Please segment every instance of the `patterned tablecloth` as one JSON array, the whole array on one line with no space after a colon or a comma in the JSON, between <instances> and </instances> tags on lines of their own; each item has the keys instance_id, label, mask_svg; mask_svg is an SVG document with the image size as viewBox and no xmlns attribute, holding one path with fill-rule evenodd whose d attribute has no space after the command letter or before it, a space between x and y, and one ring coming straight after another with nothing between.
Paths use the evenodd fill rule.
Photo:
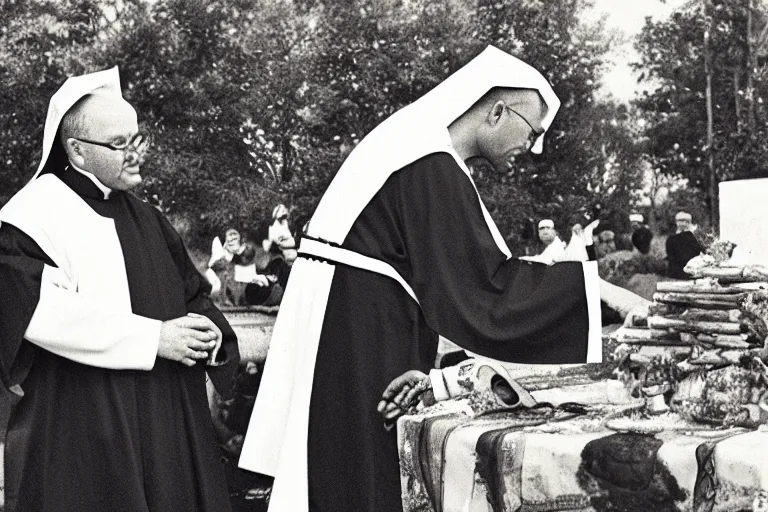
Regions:
<instances>
[{"instance_id":1,"label":"patterned tablecloth","mask_svg":"<svg viewBox=\"0 0 768 512\"><path fill-rule=\"evenodd\" d=\"M626 412L627 406L614 405L595 406L589 414L577 414L549 409L499 413L475 417L467 416L460 403L444 403L422 413L401 418L397 424L404 512L571 511L626 511L641 512L692 511L699 512L768 510L768 430L720 429L689 423L672 414L649 418Z\"/></svg>"}]
</instances>

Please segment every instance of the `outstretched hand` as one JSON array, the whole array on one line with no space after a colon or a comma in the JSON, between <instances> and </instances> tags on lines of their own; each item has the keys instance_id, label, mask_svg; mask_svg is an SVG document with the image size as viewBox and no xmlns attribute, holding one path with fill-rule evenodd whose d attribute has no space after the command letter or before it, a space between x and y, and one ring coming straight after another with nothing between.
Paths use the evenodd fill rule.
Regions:
<instances>
[{"instance_id":1,"label":"outstretched hand","mask_svg":"<svg viewBox=\"0 0 768 512\"><path fill-rule=\"evenodd\" d=\"M411 370L397 377L387 386L382 395L382 399L377 406L377 410L383 417L386 423L392 423L400 416L406 413L409 408L419 399L422 393L426 390L429 377L423 372L416 370Z\"/></svg>"},{"instance_id":2,"label":"outstretched hand","mask_svg":"<svg viewBox=\"0 0 768 512\"><path fill-rule=\"evenodd\" d=\"M209 318L191 313L186 316L162 322L157 354L159 357L179 362L187 366L192 366L199 360L207 359L220 344L222 336L217 326Z\"/></svg>"},{"instance_id":3,"label":"outstretched hand","mask_svg":"<svg viewBox=\"0 0 768 512\"><path fill-rule=\"evenodd\" d=\"M650 314L649 307L651 303L648 301L638 305L629 310L624 320L623 327L630 328L645 325Z\"/></svg>"}]
</instances>

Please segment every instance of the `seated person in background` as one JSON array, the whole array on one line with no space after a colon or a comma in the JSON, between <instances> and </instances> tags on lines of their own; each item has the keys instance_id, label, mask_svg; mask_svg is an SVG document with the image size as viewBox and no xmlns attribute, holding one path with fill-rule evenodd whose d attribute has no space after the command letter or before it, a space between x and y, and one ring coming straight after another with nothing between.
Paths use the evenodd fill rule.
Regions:
<instances>
[{"instance_id":1,"label":"seated person in background","mask_svg":"<svg viewBox=\"0 0 768 512\"><path fill-rule=\"evenodd\" d=\"M644 224L644 217L640 214L630 214L629 218L632 231L631 240L634 247L642 254L648 254L653 235L648 226Z\"/></svg>"},{"instance_id":2,"label":"seated person in background","mask_svg":"<svg viewBox=\"0 0 768 512\"><path fill-rule=\"evenodd\" d=\"M228 229L224 235L224 245L217 236L214 240L212 246L212 255L209 261L209 267L206 276L211 283L213 288L223 302L233 305L260 305L271 306L279 304L283 293L283 288L277 284L278 278L273 274L257 272L255 261L256 257L256 249L252 243L243 240L239 232L234 229Z\"/></svg>"},{"instance_id":3,"label":"seated person in background","mask_svg":"<svg viewBox=\"0 0 768 512\"><path fill-rule=\"evenodd\" d=\"M296 244L295 239L291 233L289 222L289 211L283 204L279 204L272 211L271 223L268 228L267 237L262 242L263 248L267 251L275 249L279 250L288 266L290 266L297 257Z\"/></svg>"},{"instance_id":4,"label":"seated person in background","mask_svg":"<svg viewBox=\"0 0 768 512\"><path fill-rule=\"evenodd\" d=\"M668 276L677 279L687 279L691 278L683 270L686 264L693 258L701 253L704 249L692 231L692 215L686 212L680 211L675 215L676 229L676 233L668 237L666 243L666 248L668 264Z\"/></svg>"},{"instance_id":5,"label":"seated person in background","mask_svg":"<svg viewBox=\"0 0 768 512\"><path fill-rule=\"evenodd\" d=\"M615 237L615 233L611 230L603 230L598 236L599 241L596 248L597 256L599 259L611 253L616 252Z\"/></svg>"},{"instance_id":6,"label":"seated person in background","mask_svg":"<svg viewBox=\"0 0 768 512\"><path fill-rule=\"evenodd\" d=\"M244 287L244 275L248 274L247 263L243 261L242 253L247 248L247 244L241 242L241 236L238 230L230 228L226 230L221 237L215 237L212 243L211 255L205 275L212 286L212 295L220 297L225 304L234 305L242 305L242 298Z\"/></svg>"},{"instance_id":7,"label":"seated person in background","mask_svg":"<svg viewBox=\"0 0 768 512\"><path fill-rule=\"evenodd\" d=\"M565 250L566 244L559 237L555 229L553 220L549 219L542 219L538 225L538 237L543 245L543 249L539 255L543 260L554 261L560 259L561 253Z\"/></svg>"},{"instance_id":8,"label":"seated person in background","mask_svg":"<svg viewBox=\"0 0 768 512\"><path fill-rule=\"evenodd\" d=\"M284 291L287 284L291 266L296 258L296 242L290 230L288 219L288 210L284 205L280 204L274 208L270 219L262 224L257 234L257 239L261 241L261 247L255 248L255 267L261 274L275 276L277 282Z\"/></svg>"},{"instance_id":9,"label":"seated person in background","mask_svg":"<svg viewBox=\"0 0 768 512\"><path fill-rule=\"evenodd\" d=\"M552 221L544 218L539 224L539 237L542 243L550 242L542 253L534 256L522 256L521 259L549 264L562 261L584 261L596 259L592 232L600 221L593 221L583 228L581 223L577 222L572 226L572 233L568 245L558 237Z\"/></svg>"}]
</instances>

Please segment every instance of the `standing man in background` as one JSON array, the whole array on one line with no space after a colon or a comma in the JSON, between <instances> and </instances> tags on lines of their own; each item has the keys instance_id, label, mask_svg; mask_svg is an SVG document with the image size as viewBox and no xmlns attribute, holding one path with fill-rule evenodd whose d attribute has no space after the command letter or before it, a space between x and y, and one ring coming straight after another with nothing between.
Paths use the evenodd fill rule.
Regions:
<instances>
[{"instance_id":1,"label":"standing man in background","mask_svg":"<svg viewBox=\"0 0 768 512\"><path fill-rule=\"evenodd\" d=\"M666 249L668 264L668 276L677 279L690 279L690 276L684 272L684 268L688 261L702 253L705 250L692 231L692 217L690 213L680 211L675 215L676 233L668 237L666 243Z\"/></svg>"},{"instance_id":2,"label":"standing man in background","mask_svg":"<svg viewBox=\"0 0 768 512\"><path fill-rule=\"evenodd\" d=\"M653 238L653 234L648 226L644 224L644 217L640 214L634 213L629 216L631 231L632 229L631 238L632 245L642 254L647 254L650 250L651 242Z\"/></svg>"}]
</instances>

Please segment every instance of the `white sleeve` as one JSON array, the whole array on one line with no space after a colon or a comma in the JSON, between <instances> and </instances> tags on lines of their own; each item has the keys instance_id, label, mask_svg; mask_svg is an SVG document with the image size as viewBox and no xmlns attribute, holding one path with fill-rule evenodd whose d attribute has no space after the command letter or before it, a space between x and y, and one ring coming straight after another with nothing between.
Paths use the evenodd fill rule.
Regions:
<instances>
[{"instance_id":1,"label":"white sleeve","mask_svg":"<svg viewBox=\"0 0 768 512\"><path fill-rule=\"evenodd\" d=\"M76 362L103 368L149 370L153 368L157 354L161 324L161 320L156 320L111 308L66 288L56 276L60 271L56 268L45 265L42 278L39 301L25 333L25 339L51 352Z\"/></svg>"}]
</instances>

